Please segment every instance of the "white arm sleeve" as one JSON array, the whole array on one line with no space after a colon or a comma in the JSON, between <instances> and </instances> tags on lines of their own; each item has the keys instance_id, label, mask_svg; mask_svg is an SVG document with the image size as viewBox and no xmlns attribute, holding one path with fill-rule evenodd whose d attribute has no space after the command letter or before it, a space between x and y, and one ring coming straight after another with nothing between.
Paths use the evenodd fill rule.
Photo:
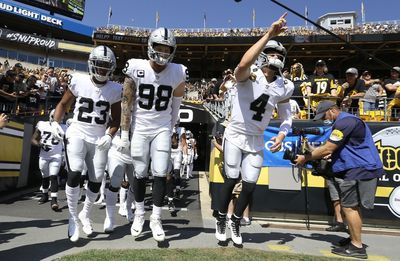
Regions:
<instances>
[{"instance_id":1,"label":"white arm sleeve","mask_svg":"<svg viewBox=\"0 0 400 261\"><path fill-rule=\"evenodd\" d=\"M279 116L282 121L279 132L282 132L286 136L290 130L292 125L292 121L290 103L288 102L284 103L279 103L278 106L278 112Z\"/></svg>"},{"instance_id":2,"label":"white arm sleeve","mask_svg":"<svg viewBox=\"0 0 400 261\"><path fill-rule=\"evenodd\" d=\"M179 111L180 107L183 97L177 97L173 96L172 101L171 121L171 130L174 127L178 119L179 115Z\"/></svg>"}]
</instances>

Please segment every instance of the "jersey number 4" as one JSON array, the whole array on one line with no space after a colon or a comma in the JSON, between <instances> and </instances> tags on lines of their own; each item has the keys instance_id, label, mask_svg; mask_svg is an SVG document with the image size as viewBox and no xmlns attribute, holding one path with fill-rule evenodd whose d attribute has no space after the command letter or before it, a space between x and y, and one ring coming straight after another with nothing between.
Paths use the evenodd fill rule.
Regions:
<instances>
[{"instance_id":1,"label":"jersey number 4","mask_svg":"<svg viewBox=\"0 0 400 261\"><path fill-rule=\"evenodd\" d=\"M89 116L84 116L84 113L92 113L94 109L94 106L102 108L99 112L101 117L94 117L94 120L96 124L104 124L108 121L107 120L108 113L110 106L109 102L100 100L95 103L92 99L88 98L81 98L79 101L80 104L82 104L79 108L78 121L84 122L87 123L92 123L93 117Z\"/></svg>"},{"instance_id":2,"label":"jersey number 4","mask_svg":"<svg viewBox=\"0 0 400 261\"><path fill-rule=\"evenodd\" d=\"M257 112L253 115L252 119L256 121L262 121L263 115L264 114L266 109L265 109L268 102L270 96L266 94L262 94L255 100L250 104L250 110Z\"/></svg>"},{"instance_id":3,"label":"jersey number 4","mask_svg":"<svg viewBox=\"0 0 400 261\"><path fill-rule=\"evenodd\" d=\"M139 87L139 96L140 98L139 103L139 107L143 109L150 110L155 102L155 107L156 111L163 111L167 109L171 96L172 92L172 88L171 86L163 85L159 85L157 89L157 93L156 94L157 98L155 100L155 89L154 85L150 84L141 84Z\"/></svg>"}]
</instances>

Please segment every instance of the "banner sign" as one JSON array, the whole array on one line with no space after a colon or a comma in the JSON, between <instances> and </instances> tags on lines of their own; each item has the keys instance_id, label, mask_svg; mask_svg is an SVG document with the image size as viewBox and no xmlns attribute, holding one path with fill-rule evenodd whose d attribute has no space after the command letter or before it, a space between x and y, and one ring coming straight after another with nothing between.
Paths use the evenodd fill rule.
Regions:
<instances>
[{"instance_id":1,"label":"banner sign","mask_svg":"<svg viewBox=\"0 0 400 261\"><path fill-rule=\"evenodd\" d=\"M55 49L56 44L55 40L38 36L13 31L5 29L0 29L0 39L26 44L31 46L47 48L51 49Z\"/></svg>"},{"instance_id":2,"label":"banner sign","mask_svg":"<svg viewBox=\"0 0 400 261\"><path fill-rule=\"evenodd\" d=\"M278 135L279 128L275 127L268 127L264 132L264 140L265 144L264 149L264 158L263 167L290 167L292 162L283 159L284 150L291 150L295 147L299 148L300 144L300 135L295 135L291 132L287 135L283 142L281 150L279 152L271 153L270 148L274 143L271 138ZM325 127L321 127L324 131L322 135L316 135L306 134L305 136L310 144L310 145L315 146L319 146L329 138L331 127L323 126Z\"/></svg>"},{"instance_id":3,"label":"banner sign","mask_svg":"<svg viewBox=\"0 0 400 261\"><path fill-rule=\"evenodd\" d=\"M122 35L107 33L94 33L93 38L95 40L117 41L120 42L136 43L140 44L147 43L147 37L142 37L126 35Z\"/></svg>"},{"instance_id":4,"label":"banner sign","mask_svg":"<svg viewBox=\"0 0 400 261\"><path fill-rule=\"evenodd\" d=\"M34 9L28 8L24 6L15 4L9 0L0 0L0 12L7 13L11 15L16 15L22 18L31 20L44 25L58 28L62 30L70 31L83 36L92 37L93 32L94 28L90 26L85 25L81 23L77 23L67 19L62 19L56 16L47 14ZM51 30L51 28L48 29Z\"/></svg>"},{"instance_id":5,"label":"banner sign","mask_svg":"<svg viewBox=\"0 0 400 261\"><path fill-rule=\"evenodd\" d=\"M381 206L385 206L398 218L400 218L400 149L400 126L395 126L382 129L373 134L374 142L378 150L378 152L383 163L383 166L385 173L379 180L378 185L393 189L390 194L388 201L379 199L376 200L375 205Z\"/></svg>"},{"instance_id":6,"label":"banner sign","mask_svg":"<svg viewBox=\"0 0 400 261\"><path fill-rule=\"evenodd\" d=\"M46 15L31 9L26 8L0 1L0 10L4 12L6 12L17 15L27 18L39 21L39 22L55 26L62 27L63 25L63 20L56 18L52 16Z\"/></svg>"}]
</instances>

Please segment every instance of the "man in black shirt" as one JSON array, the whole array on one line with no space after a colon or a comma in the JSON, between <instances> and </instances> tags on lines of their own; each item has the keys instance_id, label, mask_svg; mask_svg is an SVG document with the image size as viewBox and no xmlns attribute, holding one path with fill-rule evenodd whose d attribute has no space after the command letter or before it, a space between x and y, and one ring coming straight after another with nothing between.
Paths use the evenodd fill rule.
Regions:
<instances>
[{"instance_id":1,"label":"man in black shirt","mask_svg":"<svg viewBox=\"0 0 400 261\"><path fill-rule=\"evenodd\" d=\"M0 76L0 111L5 112L10 112L12 109L13 105L15 102L16 96L14 93L14 82L16 77L16 73L12 70L8 70L5 74Z\"/></svg>"},{"instance_id":2,"label":"man in black shirt","mask_svg":"<svg viewBox=\"0 0 400 261\"><path fill-rule=\"evenodd\" d=\"M399 79L400 73L400 67L396 67L398 66L391 68L391 73L390 78L384 80L384 86L386 90L388 100L389 99L393 99L398 87L400 87L400 77Z\"/></svg>"},{"instance_id":3,"label":"man in black shirt","mask_svg":"<svg viewBox=\"0 0 400 261\"><path fill-rule=\"evenodd\" d=\"M346 81L341 85L344 90L342 105L347 108L349 107L353 109L353 110L357 110L359 106L359 99L363 97L364 97L366 89L365 84L366 83L362 80L357 78L358 76L358 70L355 68L350 68L346 70Z\"/></svg>"}]
</instances>

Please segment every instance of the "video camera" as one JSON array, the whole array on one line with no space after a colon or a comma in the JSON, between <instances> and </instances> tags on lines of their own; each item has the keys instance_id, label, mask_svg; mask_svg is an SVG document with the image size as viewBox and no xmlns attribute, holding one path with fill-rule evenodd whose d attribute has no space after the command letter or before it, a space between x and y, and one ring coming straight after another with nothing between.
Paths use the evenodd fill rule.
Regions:
<instances>
[{"instance_id":1,"label":"video camera","mask_svg":"<svg viewBox=\"0 0 400 261\"><path fill-rule=\"evenodd\" d=\"M315 176L321 176L325 178L330 178L335 176L332 170L332 164L330 160L326 159L320 159L316 160L310 161L302 168L304 168L311 170L311 174ZM297 155L304 155L311 152L313 147L323 144L319 142L310 144L306 139L302 139L302 143L299 147L293 142L291 149L284 150L283 159L291 161L294 165ZM304 129L293 128L292 132L298 135L302 135L309 134L320 135L324 133L324 128L302 128Z\"/></svg>"}]
</instances>

